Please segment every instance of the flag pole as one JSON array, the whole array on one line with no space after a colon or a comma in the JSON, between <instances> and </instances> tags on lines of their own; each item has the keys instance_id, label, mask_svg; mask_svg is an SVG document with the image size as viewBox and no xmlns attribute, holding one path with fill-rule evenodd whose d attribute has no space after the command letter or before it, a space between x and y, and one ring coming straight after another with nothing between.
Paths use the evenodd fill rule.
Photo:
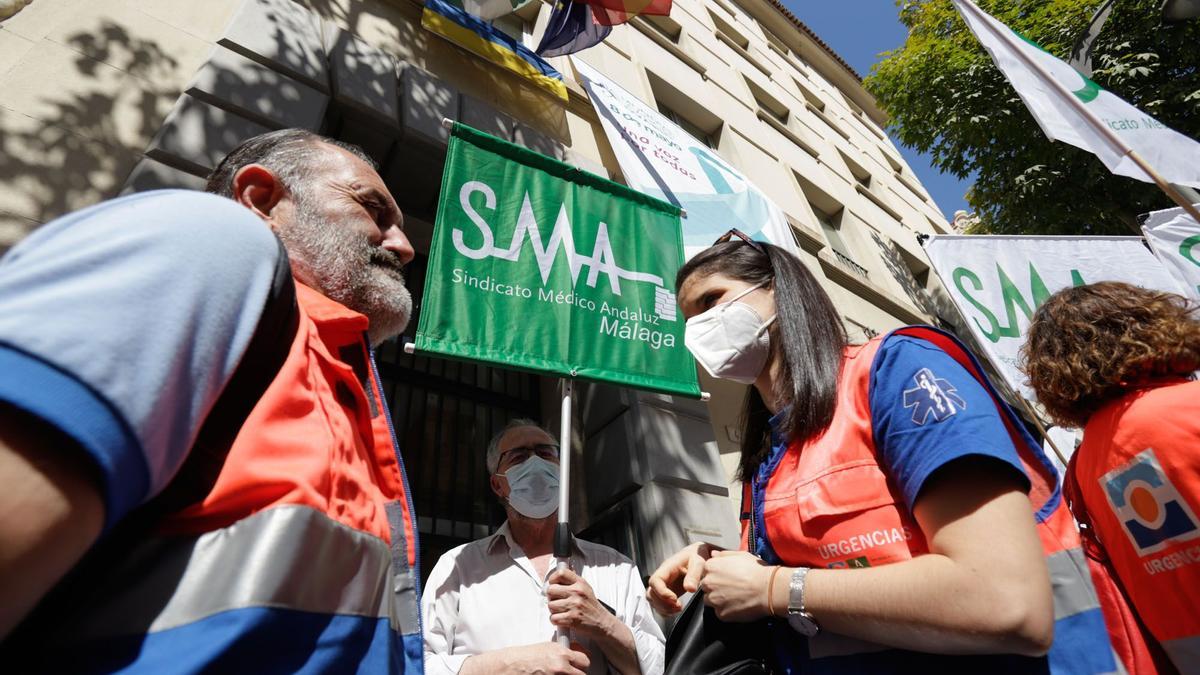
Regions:
<instances>
[{"instance_id":1,"label":"flag pole","mask_svg":"<svg viewBox=\"0 0 1200 675\"><path fill-rule=\"evenodd\" d=\"M1005 26L1006 30L996 31L1018 57L1045 81L1050 83L1069 104L1115 148L1123 155L1129 156L1155 183L1168 197L1200 222L1200 212L1142 158L1065 86L1055 78L1033 59L1016 43L1012 29ZM967 0L959 5L977 14L975 17L994 30L984 14L973 2Z\"/></svg>"},{"instance_id":2,"label":"flag pole","mask_svg":"<svg viewBox=\"0 0 1200 675\"><path fill-rule=\"evenodd\" d=\"M1016 397L1022 404L1041 434L1044 440L1049 443L1053 451L1062 463L1065 469L1068 463L1068 459L1057 445L1053 439L1049 434L1047 429L1034 409L1020 392L1015 392Z\"/></svg>"},{"instance_id":3,"label":"flag pole","mask_svg":"<svg viewBox=\"0 0 1200 675\"><path fill-rule=\"evenodd\" d=\"M1200 211L1172 184L1167 181L1150 166L1150 164L1130 147L1126 152L1129 157L1152 178L1157 185L1178 205L1194 219L1200 223Z\"/></svg>"},{"instance_id":4,"label":"flag pole","mask_svg":"<svg viewBox=\"0 0 1200 675\"><path fill-rule=\"evenodd\" d=\"M571 430L573 381L570 377L561 379L563 385L560 414L560 479L558 521L556 526L554 542L554 554L557 560L556 571L568 570L571 550L571 534L569 524L569 498L571 450ZM561 646L570 648L570 637L569 630L559 627L556 632L556 640Z\"/></svg>"},{"instance_id":5,"label":"flag pole","mask_svg":"<svg viewBox=\"0 0 1200 675\"><path fill-rule=\"evenodd\" d=\"M1068 461L1061 450L1050 436L1047 429L1034 409L1020 391L1009 384L1003 374L996 359L986 350L982 350L984 356L996 370L998 375L997 380L1004 393L1008 394L1011 398L1020 402L1032 420L1044 440L1048 443L1065 468ZM919 245L924 250L928 242L937 235L932 235L922 239L918 238ZM966 324L967 318L955 304L951 302L952 306ZM941 275L940 271L935 266L934 270L943 284L946 280Z\"/></svg>"}]
</instances>

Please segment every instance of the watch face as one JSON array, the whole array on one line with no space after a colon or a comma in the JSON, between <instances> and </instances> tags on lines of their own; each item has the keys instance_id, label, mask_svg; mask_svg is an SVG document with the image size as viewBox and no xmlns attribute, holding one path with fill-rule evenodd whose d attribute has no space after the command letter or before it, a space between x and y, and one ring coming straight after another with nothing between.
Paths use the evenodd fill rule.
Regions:
<instances>
[{"instance_id":1,"label":"watch face","mask_svg":"<svg viewBox=\"0 0 1200 675\"><path fill-rule=\"evenodd\" d=\"M791 612L788 616L788 624L797 632L807 637L813 637L818 633L819 628L815 621L808 615L797 612Z\"/></svg>"}]
</instances>

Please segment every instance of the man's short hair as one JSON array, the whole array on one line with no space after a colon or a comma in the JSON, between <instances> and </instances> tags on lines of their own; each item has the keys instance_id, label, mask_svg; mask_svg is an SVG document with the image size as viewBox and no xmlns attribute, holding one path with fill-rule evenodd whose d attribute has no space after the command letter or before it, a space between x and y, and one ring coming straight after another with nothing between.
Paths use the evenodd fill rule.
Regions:
<instances>
[{"instance_id":1,"label":"man's short hair","mask_svg":"<svg viewBox=\"0 0 1200 675\"><path fill-rule=\"evenodd\" d=\"M501 451L499 446L502 439L507 433L517 428L532 427L541 430L553 438L554 436L537 422L527 418L513 418L496 434L492 438L487 448L486 463L489 476L495 474L499 465Z\"/></svg>"},{"instance_id":2,"label":"man's short hair","mask_svg":"<svg viewBox=\"0 0 1200 675\"><path fill-rule=\"evenodd\" d=\"M273 172L287 190L292 191L303 184L311 175L312 169L322 158L319 154L321 144L328 144L348 151L377 169L377 164L359 146L328 138L307 130L293 128L269 132L248 139L228 154L207 177L206 192L233 198L233 177L239 169L250 164L260 164Z\"/></svg>"}]
</instances>

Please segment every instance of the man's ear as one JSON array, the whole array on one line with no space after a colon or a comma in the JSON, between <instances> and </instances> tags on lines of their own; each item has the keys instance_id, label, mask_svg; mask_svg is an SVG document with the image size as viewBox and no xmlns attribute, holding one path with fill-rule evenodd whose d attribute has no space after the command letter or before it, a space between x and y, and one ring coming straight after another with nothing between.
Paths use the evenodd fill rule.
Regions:
<instances>
[{"instance_id":1,"label":"man's ear","mask_svg":"<svg viewBox=\"0 0 1200 675\"><path fill-rule=\"evenodd\" d=\"M234 200L254 212L265 221L271 222L272 211L286 194L283 184L271 170L260 164L250 164L240 168L234 175L232 183Z\"/></svg>"},{"instance_id":2,"label":"man's ear","mask_svg":"<svg viewBox=\"0 0 1200 675\"><path fill-rule=\"evenodd\" d=\"M498 497L503 498L504 496L502 491L503 483L499 477L499 476L492 474L489 479L490 485L494 493Z\"/></svg>"}]
</instances>

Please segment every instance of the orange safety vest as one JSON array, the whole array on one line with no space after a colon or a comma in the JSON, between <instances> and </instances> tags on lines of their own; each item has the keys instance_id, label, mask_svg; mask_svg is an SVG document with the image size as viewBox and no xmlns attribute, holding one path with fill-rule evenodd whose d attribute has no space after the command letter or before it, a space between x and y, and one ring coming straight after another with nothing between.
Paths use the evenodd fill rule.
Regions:
<instances>
[{"instance_id":1,"label":"orange safety vest","mask_svg":"<svg viewBox=\"0 0 1200 675\"><path fill-rule=\"evenodd\" d=\"M1143 624L1182 673L1200 673L1200 383L1178 379L1134 391L1098 410L1087 422L1083 442L1073 457L1078 488L1095 534Z\"/></svg>"},{"instance_id":2,"label":"orange safety vest","mask_svg":"<svg viewBox=\"0 0 1200 675\"><path fill-rule=\"evenodd\" d=\"M417 535L411 499L385 399L365 336L367 318L297 282L298 329L282 367L250 411L200 499L178 510L151 513L152 522L88 569L87 582L73 584L67 610L53 613L53 629L45 631L58 651L41 650L51 665L30 670L61 672L172 672L354 671L420 674L423 670Z\"/></svg>"},{"instance_id":3,"label":"orange safety vest","mask_svg":"<svg viewBox=\"0 0 1200 675\"><path fill-rule=\"evenodd\" d=\"M787 448L757 504L749 481L744 487L743 502L755 507L743 510L742 547L748 550L755 513L760 513L767 541L783 565L822 568L865 567L900 562L928 552L927 544L896 486L879 463L873 438L869 388L873 361L886 336L848 348L839 379L835 415L827 431L802 446L795 442ZM1062 502L1053 467L1010 409L995 392L975 360L953 337L930 327L906 327L891 333L923 339L946 351L990 392L1032 484L1029 495L1051 575L1056 607L1055 643L1047 659L1053 673L1096 673L1116 670L1097 600L1085 568L1075 525ZM823 631L809 641L806 672L826 672L817 666L821 661L836 662L827 672L867 672L847 658L887 650L891 648ZM794 632L786 639L800 641Z\"/></svg>"}]
</instances>

